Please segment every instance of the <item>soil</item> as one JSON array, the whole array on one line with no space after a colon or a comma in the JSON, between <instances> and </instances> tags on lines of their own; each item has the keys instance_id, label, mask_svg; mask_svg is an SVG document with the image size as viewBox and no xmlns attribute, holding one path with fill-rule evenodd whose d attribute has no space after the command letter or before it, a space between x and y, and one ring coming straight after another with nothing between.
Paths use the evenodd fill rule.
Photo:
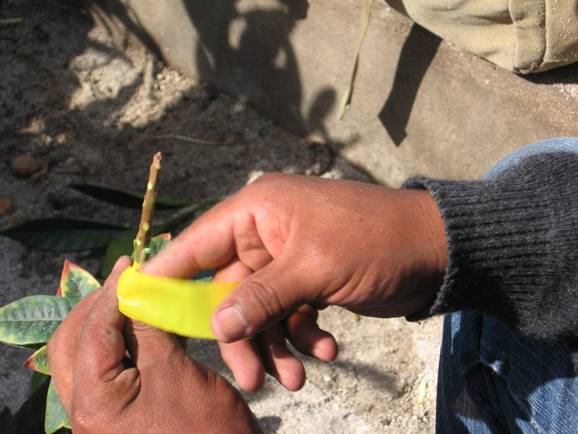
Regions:
<instances>
[{"instance_id":1,"label":"soil","mask_svg":"<svg viewBox=\"0 0 578 434\"><path fill-rule=\"evenodd\" d=\"M255 112L245 101L219 92L182 75L158 61L140 47L116 47L104 29L95 27L89 15L72 2L49 0L0 0L0 202L0 229L39 217L79 218L135 226L139 216L136 212L103 204L70 189L69 184L86 182L139 191L144 187L149 160L156 150L162 150L165 158L160 193L196 201L227 196L267 170L370 182L371 178L332 153L324 143L309 143L275 125L266 117ZM307 359L308 382L300 392L290 393L268 380L262 392L245 396L267 433L425 433L434 432L436 376L440 329L439 319L413 325L402 319L384 320L357 317L345 311L331 308L321 313L321 325L335 334L341 346L338 361L326 364ZM60 255L30 249L0 236L0 272L0 306L25 295L54 293L65 256L96 273L100 264L99 258L87 253ZM0 346L0 406L16 410L26 397L30 374L21 366L29 351ZM231 379L213 343L191 341L190 355ZM12 164L21 155L31 166L15 173Z\"/></svg>"}]
</instances>

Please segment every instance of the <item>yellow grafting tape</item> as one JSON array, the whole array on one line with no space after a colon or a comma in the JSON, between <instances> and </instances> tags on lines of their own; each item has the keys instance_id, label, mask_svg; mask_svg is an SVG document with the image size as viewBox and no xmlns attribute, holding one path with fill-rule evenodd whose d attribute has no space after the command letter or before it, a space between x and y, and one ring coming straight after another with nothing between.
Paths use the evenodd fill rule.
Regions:
<instances>
[{"instance_id":1,"label":"yellow grafting tape","mask_svg":"<svg viewBox=\"0 0 578 434\"><path fill-rule=\"evenodd\" d=\"M147 275L132 267L125 270L119 278L117 293L120 311L126 316L163 330L183 336L197 338L214 339L210 324L211 315L222 301L231 293L238 283L226 283L207 281L192 281Z\"/></svg>"}]
</instances>

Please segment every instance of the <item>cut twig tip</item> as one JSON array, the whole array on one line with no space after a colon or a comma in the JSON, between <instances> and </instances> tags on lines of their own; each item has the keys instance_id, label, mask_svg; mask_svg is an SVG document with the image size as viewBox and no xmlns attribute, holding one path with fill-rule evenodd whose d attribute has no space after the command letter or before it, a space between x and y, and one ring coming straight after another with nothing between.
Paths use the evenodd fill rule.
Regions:
<instances>
[{"instance_id":1,"label":"cut twig tip","mask_svg":"<svg viewBox=\"0 0 578 434\"><path fill-rule=\"evenodd\" d=\"M161 168L161 164L162 156L161 152L157 152L153 157L150 168L148 181L142 207L142 211L141 218L137 235L134 241L133 254L133 260L137 269L142 263L146 255L146 250L149 244L150 238L152 216L154 211L159 172Z\"/></svg>"}]
</instances>

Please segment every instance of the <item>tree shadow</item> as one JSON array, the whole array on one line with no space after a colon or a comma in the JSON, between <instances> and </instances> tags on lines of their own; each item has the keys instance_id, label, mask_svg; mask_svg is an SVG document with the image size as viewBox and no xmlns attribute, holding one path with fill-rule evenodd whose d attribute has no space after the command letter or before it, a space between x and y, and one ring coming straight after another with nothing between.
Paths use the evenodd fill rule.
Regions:
<instances>
[{"instance_id":1,"label":"tree shadow","mask_svg":"<svg viewBox=\"0 0 578 434\"><path fill-rule=\"evenodd\" d=\"M421 84L426 73L434 58L441 43L441 39L429 31L414 23L402 47L391 91L389 96L379 114L379 118L394 143L399 147L407 135L406 130L414 103Z\"/></svg>"},{"instance_id":2,"label":"tree shadow","mask_svg":"<svg viewBox=\"0 0 578 434\"><path fill-rule=\"evenodd\" d=\"M222 88L240 90L245 98L262 107L269 107L272 115L295 131L302 132L306 131L306 122L300 114L303 96L298 62L289 38L298 21L306 18L309 4L307 0L285 0L279 3L285 8L271 9L252 9L241 13L235 0L225 0L218 2L207 2L203 0L184 0L188 15L196 30L199 39L196 49L196 55L200 78L213 83Z\"/></svg>"}]
</instances>

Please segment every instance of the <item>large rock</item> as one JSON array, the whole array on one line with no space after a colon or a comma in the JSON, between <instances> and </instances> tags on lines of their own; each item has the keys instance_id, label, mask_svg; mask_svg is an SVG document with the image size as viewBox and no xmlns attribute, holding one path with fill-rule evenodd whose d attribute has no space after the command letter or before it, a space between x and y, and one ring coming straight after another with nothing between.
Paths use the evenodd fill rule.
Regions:
<instances>
[{"instance_id":1,"label":"large rock","mask_svg":"<svg viewBox=\"0 0 578 434\"><path fill-rule=\"evenodd\" d=\"M206 80L227 91L247 97L260 110L295 131L331 142L337 151L384 183L396 185L409 175L419 173L442 177L465 178L478 177L496 161L514 149L532 141L553 136L578 135L576 88L573 77L578 68L570 67L529 80L499 69L489 63L452 47L380 2L376 2L366 41L363 46L352 106L344 121L337 120L337 108L348 84L362 0L218 0L176 0L161 2L151 0L92 0L95 14L121 37L130 32L183 72Z\"/></svg>"}]
</instances>

